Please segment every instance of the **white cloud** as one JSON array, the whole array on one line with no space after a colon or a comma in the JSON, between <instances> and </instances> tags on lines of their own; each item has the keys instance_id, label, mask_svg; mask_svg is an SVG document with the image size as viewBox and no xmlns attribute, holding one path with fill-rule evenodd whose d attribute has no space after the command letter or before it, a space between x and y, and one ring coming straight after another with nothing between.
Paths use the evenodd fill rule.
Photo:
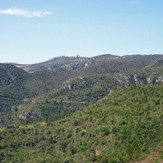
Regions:
<instances>
[{"instance_id":1,"label":"white cloud","mask_svg":"<svg viewBox=\"0 0 163 163\"><path fill-rule=\"evenodd\" d=\"M128 3L133 4L142 4L138 1L128 1Z\"/></svg>"},{"instance_id":2,"label":"white cloud","mask_svg":"<svg viewBox=\"0 0 163 163\"><path fill-rule=\"evenodd\" d=\"M8 9L4 10L0 9L0 14L4 14L13 15L23 16L28 18L37 17L43 17L47 15L51 15L53 13L51 12L46 10L38 11L28 11L20 9Z\"/></svg>"}]
</instances>

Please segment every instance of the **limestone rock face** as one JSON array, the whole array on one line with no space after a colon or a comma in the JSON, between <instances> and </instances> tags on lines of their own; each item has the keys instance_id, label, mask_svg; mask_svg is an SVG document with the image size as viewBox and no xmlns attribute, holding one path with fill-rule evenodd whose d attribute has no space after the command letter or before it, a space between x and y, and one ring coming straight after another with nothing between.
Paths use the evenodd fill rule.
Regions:
<instances>
[{"instance_id":1,"label":"limestone rock face","mask_svg":"<svg viewBox=\"0 0 163 163\"><path fill-rule=\"evenodd\" d=\"M19 118L25 120L31 118L31 119L35 119L42 118L43 117L42 113L41 113L37 111L28 111L24 112L21 112L23 113L19 115Z\"/></svg>"},{"instance_id":2,"label":"limestone rock face","mask_svg":"<svg viewBox=\"0 0 163 163\"><path fill-rule=\"evenodd\" d=\"M163 76L159 77L156 81L157 82L163 82Z\"/></svg>"}]
</instances>

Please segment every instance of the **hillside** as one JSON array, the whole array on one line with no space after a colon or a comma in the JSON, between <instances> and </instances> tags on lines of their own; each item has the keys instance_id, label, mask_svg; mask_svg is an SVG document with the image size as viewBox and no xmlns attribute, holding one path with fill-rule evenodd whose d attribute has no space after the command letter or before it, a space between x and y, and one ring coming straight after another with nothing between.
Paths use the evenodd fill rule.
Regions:
<instances>
[{"instance_id":1,"label":"hillside","mask_svg":"<svg viewBox=\"0 0 163 163\"><path fill-rule=\"evenodd\" d=\"M29 74L26 72L20 69L19 69L12 65L8 64L0 64L0 90L1 96L12 97L13 99L16 95L16 97L22 99L23 97L23 96L27 95L27 92L23 86L23 82L29 78Z\"/></svg>"},{"instance_id":2,"label":"hillside","mask_svg":"<svg viewBox=\"0 0 163 163\"><path fill-rule=\"evenodd\" d=\"M69 73L65 72L67 70L56 70L52 72L51 71L47 72L38 72L34 74L27 73L27 72L21 69L9 64L0 64L0 124L9 124L13 123L13 119L15 119L15 112L17 112L18 108L16 107L28 99L30 99L48 92L49 91L53 89L61 83L70 78L71 74L69 76Z\"/></svg>"},{"instance_id":3,"label":"hillside","mask_svg":"<svg viewBox=\"0 0 163 163\"><path fill-rule=\"evenodd\" d=\"M20 69L19 69L12 65L6 64L0 64L0 114L1 112L0 117L2 123L2 117L6 117L6 113L7 113L12 109L12 105L16 105L20 103L24 98L29 97L29 93L27 89L25 87L23 83L29 78L29 74L26 72ZM7 119L6 120L7 122Z\"/></svg>"},{"instance_id":4,"label":"hillside","mask_svg":"<svg viewBox=\"0 0 163 163\"><path fill-rule=\"evenodd\" d=\"M51 115L58 115L64 116L64 114L70 114L102 98L106 95L113 90L134 85L144 85L149 83L154 84L154 83L163 81L163 72L162 57L155 56L151 56L149 59L148 56L130 56L125 58L126 62L121 62L122 64L116 61L111 61L107 63L104 59L109 58L115 60L116 56L106 55L101 56L95 57L102 64L93 65L86 68L81 68L73 70L56 69L51 71L47 70L40 71L33 73L28 73L20 69L8 64L1 64L1 79L2 77L0 88L1 89L0 114L1 125L12 124L17 124L21 123L25 120L33 120ZM134 62L134 57L137 57L137 62L131 64L132 66L126 63L130 61ZM138 70L134 67L140 62L142 62L142 66ZM143 62L150 62L148 60L152 60L149 65ZM155 60L152 59L158 58Z\"/></svg>"},{"instance_id":5,"label":"hillside","mask_svg":"<svg viewBox=\"0 0 163 163\"><path fill-rule=\"evenodd\" d=\"M117 56L109 54L105 54L107 55L101 55L93 57L78 57L80 56L74 57L57 57L52 59L45 62L35 64L27 65L13 64L16 66L23 69L28 72L34 72L44 70L52 70L61 68L67 70L73 70L87 68L91 68L90 70L92 73L92 69L96 70L98 74L99 73L118 72L122 71L131 70L137 70L146 66L152 62L160 58L163 55L139 55L121 56Z\"/></svg>"},{"instance_id":6,"label":"hillside","mask_svg":"<svg viewBox=\"0 0 163 163\"><path fill-rule=\"evenodd\" d=\"M73 69L86 67L92 64L90 60L88 58L84 57L66 57L62 56L64 57L57 57L49 60L45 62L29 65L25 65L15 64L14 65L24 69L25 71L30 72L34 72L44 70L53 70L58 68L62 68L68 70L73 70Z\"/></svg>"},{"instance_id":7,"label":"hillside","mask_svg":"<svg viewBox=\"0 0 163 163\"><path fill-rule=\"evenodd\" d=\"M136 161L143 159L149 155L157 162L163 161L162 153L163 149L163 127L162 120L163 114L162 110L163 106L163 83L158 83L153 85L139 86L134 86L117 90L111 93L103 99L90 105L89 107L83 108L69 116L55 122L52 117L49 122L48 119L26 125L20 125L13 129L4 129L0 134L1 143L0 144L0 160L6 162L92 162L113 163Z\"/></svg>"},{"instance_id":8,"label":"hillside","mask_svg":"<svg viewBox=\"0 0 163 163\"><path fill-rule=\"evenodd\" d=\"M100 74L88 76L79 76L65 81L59 86L45 94L37 97L26 102L16 107L18 110L16 114L17 119L35 119L46 116L51 115L63 115L67 113L71 113L78 110L83 107L87 106L96 101L103 98L109 93L116 89L127 87L135 85L139 85L152 84L163 81L163 64L162 66L152 67L148 67L140 71L133 71L120 73L108 74Z\"/></svg>"}]
</instances>

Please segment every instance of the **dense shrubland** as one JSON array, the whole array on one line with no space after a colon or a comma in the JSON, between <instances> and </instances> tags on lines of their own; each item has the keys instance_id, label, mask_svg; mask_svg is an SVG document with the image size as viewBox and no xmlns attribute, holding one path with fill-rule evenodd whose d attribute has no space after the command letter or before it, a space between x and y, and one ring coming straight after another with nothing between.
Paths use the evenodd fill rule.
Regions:
<instances>
[{"instance_id":1,"label":"dense shrubland","mask_svg":"<svg viewBox=\"0 0 163 163\"><path fill-rule=\"evenodd\" d=\"M94 103L87 107L83 108L73 114L62 117L58 120L54 117L54 119L51 117L47 117L39 121L31 122L25 125L19 125L14 129L4 129L0 134L0 158L2 162L104 162L123 162L136 161L145 158L147 154L150 154L157 162L163 160L163 152L162 154L163 146L163 128L162 124L163 120L163 114L162 110L163 106L163 83L158 83L158 84L142 86L134 86L112 92L112 93L96 103Z\"/></svg>"}]
</instances>

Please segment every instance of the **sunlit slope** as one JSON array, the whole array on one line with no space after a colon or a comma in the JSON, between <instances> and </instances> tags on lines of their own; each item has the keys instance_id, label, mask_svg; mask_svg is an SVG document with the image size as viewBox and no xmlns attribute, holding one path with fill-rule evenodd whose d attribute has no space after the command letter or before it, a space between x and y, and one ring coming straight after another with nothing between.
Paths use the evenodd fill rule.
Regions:
<instances>
[{"instance_id":1,"label":"sunlit slope","mask_svg":"<svg viewBox=\"0 0 163 163\"><path fill-rule=\"evenodd\" d=\"M93 69L99 70L97 72L97 73L101 73L112 72L110 73L116 72L120 72L128 70L137 70L144 67L161 57L163 55L133 55L119 56L108 54L104 54L106 55L101 55L93 57L78 57L80 56L74 57L64 57L66 56L57 57L41 63L27 65L13 64L23 69L28 72L35 72L45 70L53 70L61 68L67 70L73 70L89 68L92 73Z\"/></svg>"},{"instance_id":2,"label":"sunlit slope","mask_svg":"<svg viewBox=\"0 0 163 163\"><path fill-rule=\"evenodd\" d=\"M125 162L134 161L145 158L146 154L150 154L155 160L160 161L162 158L161 152L163 148L162 144L163 138L163 128L162 124L163 120L163 91L163 83L158 83L158 84L142 86L134 86L127 88L114 91L103 99L95 103L88 107L84 108L65 118L58 121L39 122L24 126L18 126L14 129L6 130L0 133L1 143L0 142L1 151L1 155L0 159L9 162L46 162L50 161L57 162L115 162Z\"/></svg>"}]
</instances>

